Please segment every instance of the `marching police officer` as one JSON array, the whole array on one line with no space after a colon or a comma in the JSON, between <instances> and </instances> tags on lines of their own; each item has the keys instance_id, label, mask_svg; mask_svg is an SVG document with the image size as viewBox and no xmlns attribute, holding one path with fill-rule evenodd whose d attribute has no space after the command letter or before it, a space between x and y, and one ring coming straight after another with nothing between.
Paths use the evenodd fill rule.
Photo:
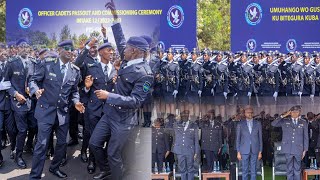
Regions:
<instances>
[{"instance_id":1,"label":"marching police officer","mask_svg":"<svg viewBox=\"0 0 320 180\"><path fill-rule=\"evenodd\" d=\"M20 50L20 55L15 58L13 58L8 61L6 73L5 77L5 81L11 81L11 88L7 90L11 97L11 104L14 112L14 116L18 130L16 148L16 156L15 160L19 168L26 168L26 164L22 156L23 149L28 129L33 132L36 125L36 121L34 117L34 113L31 101L29 97L28 78L28 70L30 66L30 61L28 58L28 50L26 47L22 47L21 52Z\"/></svg>"},{"instance_id":2,"label":"marching police officer","mask_svg":"<svg viewBox=\"0 0 320 180\"><path fill-rule=\"evenodd\" d=\"M201 145L201 149L204 153L206 158L207 172L211 172L215 166L217 166L216 160L217 162L218 160L218 154L220 154L223 141L223 135L222 124L216 120L215 119L214 114L215 114L214 110L212 110L208 112L208 118L206 121L202 121L202 123L200 123L201 135L201 141L200 139Z\"/></svg>"},{"instance_id":3,"label":"marching police officer","mask_svg":"<svg viewBox=\"0 0 320 180\"><path fill-rule=\"evenodd\" d=\"M69 106L70 100L72 101L79 112L84 112L84 108L83 104L79 102L78 84L80 80L80 71L78 67L69 62L71 60L72 54L73 44L71 40L61 41L58 49L60 56L56 59L46 59L44 63L41 63L39 68L36 73L32 76L30 84L30 93L31 95L35 94L38 100L35 112L35 117L38 121L38 137L33 156L32 168L30 175L30 179L40 179L43 169L45 161L45 156L49 138L53 129L55 129L57 140L54 157L48 171L60 178L64 178L68 176L59 169L60 163L65 155L67 144L66 139L69 127ZM42 83L42 89L39 88L38 83Z\"/></svg>"},{"instance_id":4,"label":"marching police officer","mask_svg":"<svg viewBox=\"0 0 320 180\"><path fill-rule=\"evenodd\" d=\"M188 56L189 52L187 48L183 48L180 53L181 55L181 56L178 62L179 62L180 72L180 78L179 91L178 95L180 104L180 111L183 111L189 108L188 107L186 96L187 85L188 79L188 73L192 62L188 61Z\"/></svg>"},{"instance_id":5,"label":"marching police officer","mask_svg":"<svg viewBox=\"0 0 320 180\"><path fill-rule=\"evenodd\" d=\"M301 106L294 106L288 111L272 122L271 125L275 127L282 127L282 135L281 152L285 154L286 159L287 173L287 179L290 180L301 180L301 162L305 155L308 150L309 145L308 128L308 124L304 118L303 120L300 116L301 110Z\"/></svg>"},{"instance_id":6,"label":"marching police officer","mask_svg":"<svg viewBox=\"0 0 320 180\"><path fill-rule=\"evenodd\" d=\"M190 121L189 112L190 111L186 110L182 112L181 113L181 121L176 122L174 125L174 133L175 137L174 142L173 149L172 151L176 154L178 163L177 161L179 171L181 174L181 179L184 180L193 180L194 178L194 162L197 158L200 152L199 139L198 130L198 126L194 121Z\"/></svg>"}]
</instances>

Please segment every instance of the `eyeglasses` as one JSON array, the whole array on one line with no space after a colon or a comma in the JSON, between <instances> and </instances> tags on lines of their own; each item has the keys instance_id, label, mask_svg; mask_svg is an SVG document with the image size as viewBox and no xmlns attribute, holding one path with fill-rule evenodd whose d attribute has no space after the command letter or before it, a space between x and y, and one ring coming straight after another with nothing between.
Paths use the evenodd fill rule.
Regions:
<instances>
[{"instance_id":1,"label":"eyeglasses","mask_svg":"<svg viewBox=\"0 0 320 180\"><path fill-rule=\"evenodd\" d=\"M74 50L73 46L65 46L62 48L66 51L69 51L70 52Z\"/></svg>"}]
</instances>

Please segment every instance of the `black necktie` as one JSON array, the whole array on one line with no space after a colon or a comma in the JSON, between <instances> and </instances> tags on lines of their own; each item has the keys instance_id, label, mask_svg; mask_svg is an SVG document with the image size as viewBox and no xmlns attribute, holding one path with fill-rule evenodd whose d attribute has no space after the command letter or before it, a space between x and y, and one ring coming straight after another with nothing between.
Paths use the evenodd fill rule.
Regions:
<instances>
[{"instance_id":1,"label":"black necktie","mask_svg":"<svg viewBox=\"0 0 320 180\"><path fill-rule=\"evenodd\" d=\"M105 65L104 69L105 81L108 81L109 77L108 79L108 65Z\"/></svg>"}]
</instances>

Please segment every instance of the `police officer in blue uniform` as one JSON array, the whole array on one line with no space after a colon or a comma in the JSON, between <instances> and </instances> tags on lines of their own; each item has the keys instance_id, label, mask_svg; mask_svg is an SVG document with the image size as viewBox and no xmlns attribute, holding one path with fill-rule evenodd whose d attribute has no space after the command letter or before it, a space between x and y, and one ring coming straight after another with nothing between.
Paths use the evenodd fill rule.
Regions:
<instances>
[{"instance_id":1,"label":"police officer in blue uniform","mask_svg":"<svg viewBox=\"0 0 320 180\"><path fill-rule=\"evenodd\" d=\"M304 76L304 82L302 95L305 96L303 100L303 104L307 105L310 104L310 100L311 98L312 103L314 103L315 87L315 76L316 72L315 71L316 67L313 65L312 64L310 60L311 56L308 52L306 52L303 54L304 62L303 72ZM308 97L306 96L310 96L310 99Z\"/></svg>"},{"instance_id":2,"label":"police officer in blue uniform","mask_svg":"<svg viewBox=\"0 0 320 180\"><path fill-rule=\"evenodd\" d=\"M157 163L157 171L160 173L164 172L163 171L163 167L164 159L168 156L170 152L169 139L169 134L168 134L163 126L163 119L161 118L157 118L154 123L154 127L152 129L152 169L156 168L155 167L155 163Z\"/></svg>"},{"instance_id":3,"label":"police officer in blue uniform","mask_svg":"<svg viewBox=\"0 0 320 180\"><path fill-rule=\"evenodd\" d=\"M213 109L213 103L214 101L212 92L213 84L213 71L215 63L215 62L211 60L211 58L212 52L208 49L207 48L202 51L203 61L204 59L203 66L203 90L202 94L203 100L202 110L202 114L204 114L210 110Z\"/></svg>"},{"instance_id":4,"label":"police officer in blue uniform","mask_svg":"<svg viewBox=\"0 0 320 180\"><path fill-rule=\"evenodd\" d=\"M82 81L80 83L80 92L79 90L81 102L83 102L86 108L88 106L89 102L89 97L85 91L84 90L85 86L84 83L87 76L88 66L88 64L92 65L95 64L99 64L98 53L98 44L96 38L94 38L94 37L89 40L86 43L84 48L76 59L75 61L75 65L76 65L80 68L81 72ZM90 133L90 128L89 111L85 111L83 118L84 122L83 129L83 139L80 156L82 161L86 163L88 160L87 154L87 150L89 145ZM78 139L76 130L78 125L77 120L77 115L74 114L78 112L73 109L72 116L74 118L70 124L70 128L72 127L72 129L70 129L70 134L71 139L68 144L69 146L78 144Z\"/></svg>"},{"instance_id":5,"label":"police officer in blue uniform","mask_svg":"<svg viewBox=\"0 0 320 180\"><path fill-rule=\"evenodd\" d=\"M84 82L85 86L84 90L87 96L88 100L87 108L88 118L88 122L87 120L89 131L89 139L96 125L99 121L103 115L103 105L104 105L103 101L98 99L94 92L97 90L105 90L111 92L114 85L115 80L117 72L111 62L113 56L114 50L110 43L103 43L98 49L101 58L100 62L92 62L94 63L86 62L83 68L83 73L82 73L85 77ZM92 174L95 170L95 159L93 153L89 150L90 153L88 166L87 169L89 174Z\"/></svg>"},{"instance_id":6,"label":"police officer in blue uniform","mask_svg":"<svg viewBox=\"0 0 320 180\"><path fill-rule=\"evenodd\" d=\"M176 154L177 158L178 170L181 174L181 179L184 180L193 180L194 178L194 162L200 154L199 138L198 131L199 131L198 126L194 121L190 121L189 112L188 110L181 112L181 120L175 123L173 128L175 137L174 142L173 149L172 151Z\"/></svg>"},{"instance_id":7,"label":"police officer in blue uniform","mask_svg":"<svg viewBox=\"0 0 320 180\"><path fill-rule=\"evenodd\" d=\"M11 110L10 95L5 91L10 88L11 84L9 81L2 81L4 82L0 82L0 130L3 130L5 126L9 135L13 148L12 147L11 152L12 154L15 147L15 129L13 116ZM6 63L7 56L6 52L2 52L0 51L1 52L0 57L0 79L3 79L5 75L6 69ZM2 148L0 143L0 168L3 164L3 157L1 153ZM0 132L0 140L2 140L2 132Z\"/></svg>"},{"instance_id":8,"label":"police officer in blue uniform","mask_svg":"<svg viewBox=\"0 0 320 180\"><path fill-rule=\"evenodd\" d=\"M26 47L22 47L19 56L13 58L8 61L6 73L5 77L5 81L11 81L11 88L7 90L11 97L11 105L14 112L14 116L16 123L18 131L17 137L16 152L16 156L15 160L19 168L26 168L26 164L22 156L23 149L28 129L33 131L36 126L36 121L34 118L34 113L31 101L28 90L28 70L31 64L28 58L28 50Z\"/></svg>"},{"instance_id":9,"label":"police officer in blue uniform","mask_svg":"<svg viewBox=\"0 0 320 180\"><path fill-rule=\"evenodd\" d=\"M104 110L104 114L96 126L89 141L90 147L96 159L96 160L101 172L94 176L94 179L104 179L111 174L106 170L107 158L103 149L105 141L109 139L107 150L108 160L110 166L112 179L122 179L123 173L122 150L135 126L138 125L137 112L149 94L153 83L153 75L149 65L144 60L145 55L149 50L149 46L146 40L140 37L130 37L126 43L120 23L115 23L112 27L118 50L121 54L122 62L114 88L111 92L100 90L95 91L95 93L99 99L105 100ZM118 19L113 1L112 1L105 6L111 9L115 20Z\"/></svg>"},{"instance_id":10,"label":"police officer in blue uniform","mask_svg":"<svg viewBox=\"0 0 320 180\"><path fill-rule=\"evenodd\" d=\"M266 63L265 63L259 67L259 71L261 72L261 82L260 91L259 95L262 96L261 100L261 104L264 108L264 110L268 113L275 113L275 105L278 95L280 83L280 73L278 69L278 64L277 62L272 59L274 59L274 55L272 53L268 53L267 56Z\"/></svg>"},{"instance_id":11,"label":"police officer in blue uniform","mask_svg":"<svg viewBox=\"0 0 320 180\"><path fill-rule=\"evenodd\" d=\"M301 98L303 90L304 82L303 69L303 65L300 58L299 59L300 55L299 51L291 54L291 61L288 63L287 64L286 72L288 79L288 83L286 87L286 91L288 96L297 96L295 97L288 98L288 100L291 99L291 102L288 103L296 104L296 103L300 104L301 102Z\"/></svg>"},{"instance_id":12,"label":"police officer in blue uniform","mask_svg":"<svg viewBox=\"0 0 320 180\"><path fill-rule=\"evenodd\" d=\"M180 52L181 55L179 60L180 74L180 78L179 91L178 95L179 99L180 111L184 111L184 110L188 109L188 105L186 97L186 93L188 78L188 73L192 62L188 61L188 56L189 52L187 48L183 48Z\"/></svg>"},{"instance_id":13,"label":"police officer in blue uniform","mask_svg":"<svg viewBox=\"0 0 320 180\"><path fill-rule=\"evenodd\" d=\"M70 99L74 104L77 110L82 113L84 112L84 108L83 104L79 102L78 84L80 80L80 71L78 67L70 63L72 55L73 44L71 40L61 41L58 49L60 56L56 59L46 59L44 63L42 63L36 73L31 77L30 88L30 93L31 95L35 94L38 100L35 112L35 117L38 121L38 139L34 150L32 167L30 175L30 179L40 179L44 167L46 150L48 145L48 140L53 129L54 129L57 137L57 141L55 149L55 154L50 166L49 171L60 178L64 178L68 176L58 168L61 161L65 155L67 144L66 139L68 131L69 119L69 107ZM39 88L38 83L42 83L42 89Z\"/></svg>"},{"instance_id":14,"label":"police officer in blue uniform","mask_svg":"<svg viewBox=\"0 0 320 180\"><path fill-rule=\"evenodd\" d=\"M248 53L244 52L240 54L240 63L237 63L236 67L236 76L238 81L237 82L236 91L238 99L238 102L236 102L240 105L248 105L250 102L251 97L253 90L253 67L247 60L247 54Z\"/></svg>"},{"instance_id":15,"label":"police officer in blue uniform","mask_svg":"<svg viewBox=\"0 0 320 180\"><path fill-rule=\"evenodd\" d=\"M282 127L282 135L281 152L285 154L286 159L287 173L287 180L301 180L301 162L305 155L308 150L309 144L308 128L308 124L306 120L300 117L301 110L301 106L294 106L288 111L284 113L270 124L275 127Z\"/></svg>"},{"instance_id":16,"label":"police officer in blue uniform","mask_svg":"<svg viewBox=\"0 0 320 180\"><path fill-rule=\"evenodd\" d=\"M223 59L223 53L222 51L218 51L216 56L215 61L216 62L213 68L213 87L211 91L214 97L214 104L219 112L216 114L220 114L224 119L225 115L225 105L224 107L227 98L229 81L228 76L229 76L227 59Z\"/></svg>"},{"instance_id":17,"label":"police officer in blue uniform","mask_svg":"<svg viewBox=\"0 0 320 180\"><path fill-rule=\"evenodd\" d=\"M319 99L318 98L320 94L320 53L315 53L317 54L313 54L315 66L315 94L316 98L315 101Z\"/></svg>"},{"instance_id":18,"label":"police officer in blue uniform","mask_svg":"<svg viewBox=\"0 0 320 180\"><path fill-rule=\"evenodd\" d=\"M162 112L166 112L168 114L175 114L175 104L180 84L180 70L178 62L173 59L174 55L174 51L171 47L166 51L167 55L161 60L160 67L160 77L162 85L162 95L164 99L165 105L165 107L162 107Z\"/></svg>"},{"instance_id":19,"label":"police officer in blue uniform","mask_svg":"<svg viewBox=\"0 0 320 180\"><path fill-rule=\"evenodd\" d=\"M159 78L161 77L160 72L160 66L161 60L163 57L164 52L163 49L157 47L156 54L153 56L152 57L149 64L152 71L154 75L154 80L155 78L152 95L154 100L154 105L157 113L157 117L165 118L164 117L164 112L161 111L161 106L164 106L164 102L161 97L162 97L162 83L163 79Z\"/></svg>"},{"instance_id":20,"label":"police officer in blue uniform","mask_svg":"<svg viewBox=\"0 0 320 180\"><path fill-rule=\"evenodd\" d=\"M220 154L223 141L223 128L221 123L216 120L215 119L215 111L213 110L207 112L207 119L201 123L200 122L201 136L201 140L200 138L201 145L201 149L204 153L206 158L207 171L210 172L215 169L213 169L215 164L216 167L217 165L218 164L214 161L218 161L218 155Z\"/></svg>"},{"instance_id":21,"label":"police officer in blue uniform","mask_svg":"<svg viewBox=\"0 0 320 180\"><path fill-rule=\"evenodd\" d=\"M203 84L203 72L202 63L198 61L198 58L200 54L197 48L194 48L192 52L191 53L191 58L190 67L188 71L188 80L186 86L186 95L187 101L189 104L189 109L191 117L194 121L200 114L200 99L202 94Z\"/></svg>"}]
</instances>

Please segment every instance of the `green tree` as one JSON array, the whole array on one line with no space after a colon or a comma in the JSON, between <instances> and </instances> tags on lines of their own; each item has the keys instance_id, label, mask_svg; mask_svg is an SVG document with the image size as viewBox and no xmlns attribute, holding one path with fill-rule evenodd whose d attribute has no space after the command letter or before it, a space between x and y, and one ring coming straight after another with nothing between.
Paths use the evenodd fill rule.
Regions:
<instances>
[{"instance_id":1,"label":"green tree","mask_svg":"<svg viewBox=\"0 0 320 180\"><path fill-rule=\"evenodd\" d=\"M53 48L57 47L57 42L58 44L57 39L56 33L52 33L51 36L49 47L49 48Z\"/></svg>"},{"instance_id":2,"label":"green tree","mask_svg":"<svg viewBox=\"0 0 320 180\"><path fill-rule=\"evenodd\" d=\"M208 47L212 49L223 50L230 50L230 0L198 0L197 13L198 16L197 33L198 44L200 48Z\"/></svg>"},{"instance_id":3,"label":"green tree","mask_svg":"<svg viewBox=\"0 0 320 180\"><path fill-rule=\"evenodd\" d=\"M78 43L78 38L76 34L73 34L72 39L74 44L77 45Z\"/></svg>"},{"instance_id":4,"label":"green tree","mask_svg":"<svg viewBox=\"0 0 320 180\"><path fill-rule=\"evenodd\" d=\"M35 31L30 31L27 36L29 39L29 40L32 44L33 45L43 45L48 46L50 42L50 41L45 32Z\"/></svg>"},{"instance_id":5,"label":"green tree","mask_svg":"<svg viewBox=\"0 0 320 180\"><path fill-rule=\"evenodd\" d=\"M65 41L63 40L71 39L71 32L69 27L67 26L69 25L65 25L62 29L60 33L60 41Z\"/></svg>"},{"instance_id":6,"label":"green tree","mask_svg":"<svg viewBox=\"0 0 320 180\"><path fill-rule=\"evenodd\" d=\"M89 39L87 35L83 33L84 34L82 34L78 37L78 41L76 45L76 47L79 47L80 45L80 43L84 43Z\"/></svg>"},{"instance_id":7,"label":"green tree","mask_svg":"<svg viewBox=\"0 0 320 180\"><path fill-rule=\"evenodd\" d=\"M5 32L6 28L6 0L0 0L0 42L5 42L6 34Z\"/></svg>"}]
</instances>

